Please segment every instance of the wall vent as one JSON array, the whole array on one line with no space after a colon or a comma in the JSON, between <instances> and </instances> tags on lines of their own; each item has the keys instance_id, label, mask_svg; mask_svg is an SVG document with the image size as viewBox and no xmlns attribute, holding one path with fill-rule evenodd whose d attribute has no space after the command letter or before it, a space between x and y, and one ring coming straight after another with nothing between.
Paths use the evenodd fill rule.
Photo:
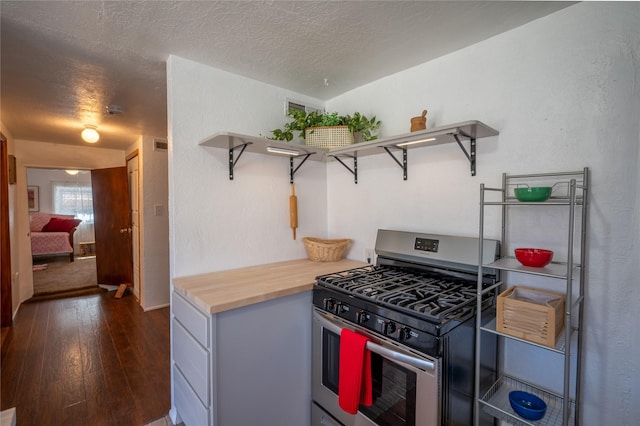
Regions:
<instances>
[{"instance_id":1,"label":"wall vent","mask_svg":"<svg viewBox=\"0 0 640 426\"><path fill-rule=\"evenodd\" d=\"M154 139L153 142L154 143L153 147L154 151L167 151L168 149L168 143L166 140L160 139Z\"/></svg>"},{"instance_id":2,"label":"wall vent","mask_svg":"<svg viewBox=\"0 0 640 426\"><path fill-rule=\"evenodd\" d=\"M293 110L298 111L304 111L308 113L315 111L320 112L324 112L324 108L316 105L306 104L303 102L287 98L285 102L285 107L284 111L285 115L288 115L289 111Z\"/></svg>"}]
</instances>

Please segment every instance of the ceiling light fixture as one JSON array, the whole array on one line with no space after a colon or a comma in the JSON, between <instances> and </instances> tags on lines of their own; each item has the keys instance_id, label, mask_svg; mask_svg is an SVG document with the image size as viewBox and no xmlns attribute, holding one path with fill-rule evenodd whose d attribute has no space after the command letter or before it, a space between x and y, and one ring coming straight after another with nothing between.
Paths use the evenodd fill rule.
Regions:
<instances>
[{"instance_id":1,"label":"ceiling light fixture","mask_svg":"<svg viewBox=\"0 0 640 426\"><path fill-rule=\"evenodd\" d=\"M74 176L78 174L79 172L79 170L65 170L66 173L72 176Z\"/></svg>"},{"instance_id":2,"label":"ceiling light fixture","mask_svg":"<svg viewBox=\"0 0 640 426\"><path fill-rule=\"evenodd\" d=\"M82 131L81 135L83 140L88 143L96 143L99 139L100 137L98 132L95 126L87 125L85 125L85 129Z\"/></svg>"},{"instance_id":3,"label":"ceiling light fixture","mask_svg":"<svg viewBox=\"0 0 640 426\"><path fill-rule=\"evenodd\" d=\"M267 146L266 150L270 153L287 155L291 156L295 156L300 155L298 151L275 147Z\"/></svg>"}]
</instances>

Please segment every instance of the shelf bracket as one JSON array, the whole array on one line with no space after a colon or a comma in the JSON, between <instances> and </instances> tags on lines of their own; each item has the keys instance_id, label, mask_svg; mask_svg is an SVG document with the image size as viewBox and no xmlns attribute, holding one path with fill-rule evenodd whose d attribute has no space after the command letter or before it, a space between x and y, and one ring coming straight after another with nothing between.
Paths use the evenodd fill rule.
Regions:
<instances>
[{"instance_id":1,"label":"shelf bracket","mask_svg":"<svg viewBox=\"0 0 640 426\"><path fill-rule=\"evenodd\" d=\"M453 133L453 136L465 155L468 159L470 163L470 167L471 175L474 176L476 175L476 139L462 132L458 131L460 135L464 136L470 140L470 148L469 153L462 144L458 136L458 133Z\"/></svg>"},{"instance_id":2,"label":"shelf bracket","mask_svg":"<svg viewBox=\"0 0 640 426\"><path fill-rule=\"evenodd\" d=\"M235 146L229 149L229 179L232 180L234 179L234 168L237 162L247 147L253 143L251 142L245 142L245 143ZM234 161L234 151L239 148L241 149L236 159Z\"/></svg>"},{"instance_id":3,"label":"shelf bracket","mask_svg":"<svg viewBox=\"0 0 640 426\"><path fill-rule=\"evenodd\" d=\"M357 155L350 156L348 155L344 155L351 158L353 158L353 162L354 164L353 169L352 169L336 155L330 155L335 159L354 175L354 183L357 184L358 182L358 178L357 159Z\"/></svg>"},{"instance_id":4,"label":"shelf bracket","mask_svg":"<svg viewBox=\"0 0 640 426\"><path fill-rule=\"evenodd\" d=\"M290 183L293 184L294 182L294 176L295 174L302 165L311 155L315 154L315 152L311 152L313 153L306 153L308 154L297 156L300 157L304 157L298 165L298 166L294 168L294 158L297 158L295 157L290 157Z\"/></svg>"},{"instance_id":5,"label":"shelf bracket","mask_svg":"<svg viewBox=\"0 0 640 426\"><path fill-rule=\"evenodd\" d=\"M403 180L407 180L408 179L408 175L407 171L408 169L407 164L407 148L403 148L397 147L397 149L401 149L402 151L402 163L399 161L387 146L383 146L384 149L391 157L403 170Z\"/></svg>"}]
</instances>

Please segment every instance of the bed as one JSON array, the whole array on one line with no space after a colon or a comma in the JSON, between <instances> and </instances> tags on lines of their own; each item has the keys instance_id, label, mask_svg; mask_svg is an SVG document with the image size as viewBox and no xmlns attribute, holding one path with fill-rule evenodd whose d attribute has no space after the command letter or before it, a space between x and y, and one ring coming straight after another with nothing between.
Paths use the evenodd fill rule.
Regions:
<instances>
[{"instance_id":1,"label":"bed","mask_svg":"<svg viewBox=\"0 0 640 426\"><path fill-rule=\"evenodd\" d=\"M73 215L65 215L49 213L33 212L30 215L30 232L32 256L55 255L69 255L70 262L74 262L73 236L75 231L81 220L75 219Z\"/></svg>"}]
</instances>

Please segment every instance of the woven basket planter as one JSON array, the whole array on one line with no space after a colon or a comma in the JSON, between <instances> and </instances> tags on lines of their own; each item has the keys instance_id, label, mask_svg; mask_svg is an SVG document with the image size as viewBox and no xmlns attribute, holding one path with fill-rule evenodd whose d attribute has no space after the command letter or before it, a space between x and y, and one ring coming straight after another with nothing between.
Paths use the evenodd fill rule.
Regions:
<instances>
[{"instance_id":1,"label":"woven basket planter","mask_svg":"<svg viewBox=\"0 0 640 426\"><path fill-rule=\"evenodd\" d=\"M341 260L345 250L351 241L351 239L324 239L309 237L304 237L303 241L308 254L309 260L317 262L331 262Z\"/></svg>"},{"instance_id":2,"label":"woven basket planter","mask_svg":"<svg viewBox=\"0 0 640 426\"><path fill-rule=\"evenodd\" d=\"M305 141L306 145L314 147L331 149L332 148L341 147L351 145L354 143L354 138L352 133L350 133L348 126L327 126L325 127L312 127L305 129Z\"/></svg>"}]
</instances>

